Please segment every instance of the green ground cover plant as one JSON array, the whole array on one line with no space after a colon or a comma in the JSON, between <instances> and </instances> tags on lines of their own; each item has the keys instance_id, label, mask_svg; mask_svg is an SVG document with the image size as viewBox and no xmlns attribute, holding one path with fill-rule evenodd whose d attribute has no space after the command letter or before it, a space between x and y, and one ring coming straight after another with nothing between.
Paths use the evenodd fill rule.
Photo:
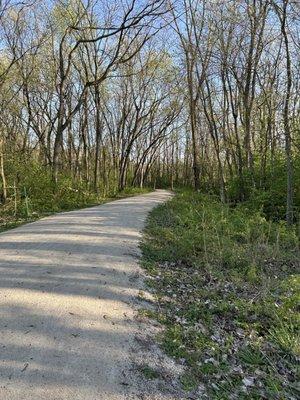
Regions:
<instances>
[{"instance_id":1,"label":"green ground cover plant","mask_svg":"<svg viewBox=\"0 0 300 400\"><path fill-rule=\"evenodd\" d=\"M300 264L299 239L296 226L288 228L285 223L268 220L259 212L244 204L232 207L222 204L214 197L190 191L181 191L169 202L156 208L149 217L142 246L143 254L143 265L149 273L148 283L154 292L157 300L157 311L148 313L149 317L158 319L165 327L164 332L159 339L164 350L186 366L186 373L182 378L182 386L200 399L299 399L299 376L300 338L299 334L300 286L299 268Z\"/></svg>"}]
</instances>

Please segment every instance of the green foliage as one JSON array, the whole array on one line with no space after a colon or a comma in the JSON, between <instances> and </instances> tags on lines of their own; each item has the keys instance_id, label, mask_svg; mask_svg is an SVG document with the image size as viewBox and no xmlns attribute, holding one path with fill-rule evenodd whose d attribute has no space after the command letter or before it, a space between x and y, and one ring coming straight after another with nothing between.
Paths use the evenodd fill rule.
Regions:
<instances>
[{"instance_id":1,"label":"green foliage","mask_svg":"<svg viewBox=\"0 0 300 400\"><path fill-rule=\"evenodd\" d=\"M72 178L70 175L61 173L57 184L53 181L50 168L45 167L35 160L26 162L27 156L20 158L16 156L8 159L6 170L8 185L8 199L5 205L0 207L0 230L7 229L18 225L23 222L27 222L48 214L96 205L113 198L121 198L148 192L150 189L130 188L126 188L124 191L116 193L107 193L106 196L95 193L93 189L88 186L84 180ZM104 189L99 192L103 193Z\"/></svg>"},{"instance_id":2,"label":"green foliage","mask_svg":"<svg viewBox=\"0 0 300 400\"><path fill-rule=\"evenodd\" d=\"M269 221L259 212L253 212L243 205L233 208L223 205L212 197L203 196L189 192L179 193L173 201L153 211L149 220L148 228L151 232L151 242L157 251L150 256L160 259L162 249L164 259L171 261L181 261L189 265L200 264L208 266L213 265L221 265L226 269L241 269L251 275L256 274L255 269L263 267L265 259L275 258L279 256L284 259L285 255L290 256L289 252L294 252L298 250L298 239L296 229L288 229L284 223L276 223ZM162 234L164 238L163 248L160 238Z\"/></svg>"},{"instance_id":3,"label":"green foliage","mask_svg":"<svg viewBox=\"0 0 300 400\"><path fill-rule=\"evenodd\" d=\"M184 387L189 390L193 387L205 384L205 394L212 399L225 399L229 398L254 399L266 398L285 399L295 395L294 383L297 379L297 358L299 354L299 264L300 260L299 243L296 227L288 228L285 223L268 220L262 211L257 211L247 203L232 207L222 204L213 196L204 195L190 191L182 191L166 204L158 207L150 215L146 230L146 238L142 246L144 256L143 265L151 273L153 286L159 299L160 321L166 325L162 346L168 354L180 359L184 358L190 369L182 381Z\"/></svg>"},{"instance_id":4,"label":"green foliage","mask_svg":"<svg viewBox=\"0 0 300 400\"><path fill-rule=\"evenodd\" d=\"M278 152L272 161L268 159L266 170L264 174L262 174L260 162L260 157L256 157L257 159L254 166L254 176L249 171L245 171L243 177L243 183L237 176L228 180L228 197L231 202L238 203L241 199L241 191L243 191L244 206L252 211L260 210L262 214L268 219L276 221L284 220L286 211L286 192L287 188L286 169L286 163L285 158L282 153ZM295 220L299 220L300 206L300 186L296 183L300 181L300 161L298 157L293 160L294 174L294 206Z\"/></svg>"}]
</instances>

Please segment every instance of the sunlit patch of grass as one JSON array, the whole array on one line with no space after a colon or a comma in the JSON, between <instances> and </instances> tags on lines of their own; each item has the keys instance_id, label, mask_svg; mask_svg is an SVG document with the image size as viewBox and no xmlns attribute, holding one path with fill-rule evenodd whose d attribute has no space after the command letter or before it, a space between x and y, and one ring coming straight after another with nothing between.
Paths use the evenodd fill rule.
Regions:
<instances>
[{"instance_id":1,"label":"sunlit patch of grass","mask_svg":"<svg viewBox=\"0 0 300 400\"><path fill-rule=\"evenodd\" d=\"M278 327L272 327L269 332L270 339L276 344L284 351L289 353L300 357L300 330L299 325L296 326L291 323L283 323L282 321L278 321Z\"/></svg>"}]
</instances>

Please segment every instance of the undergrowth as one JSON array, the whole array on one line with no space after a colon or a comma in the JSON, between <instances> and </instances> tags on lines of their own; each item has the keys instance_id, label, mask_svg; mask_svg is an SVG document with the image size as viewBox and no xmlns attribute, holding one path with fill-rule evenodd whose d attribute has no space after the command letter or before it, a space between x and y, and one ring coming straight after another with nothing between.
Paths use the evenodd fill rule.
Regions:
<instances>
[{"instance_id":1,"label":"undergrowth","mask_svg":"<svg viewBox=\"0 0 300 400\"><path fill-rule=\"evenodd\" d=\"M33 221L42 217L58 212L67 211L97 205L112 200L149 192L149 188L139 188L129 187L120 192L105 192L97 193L81 182L75 182L69 178L62 176L56 186L53 182L50 174L38 170L36 175L32 174L31 179L24 182L16 188L11 187L8 192L9 195L5 204L0 205L0 232L9 229L13 228L24 223Z\"/></svg>"},{"instance_id":2,"label":"undergrowth","mask_svg":"<svg viewBox=\"0 0 300 400\"><path fill-rule=\"evenodd\" d=\"M299 399L299 368L300 350L299 327L299 297L300 280L299 275L300 253L296 228L287 228L284 222L267 221L260 213L248 209L242 205L232 208L222 204L212 197L190 192L180 192L169 202L154 209L148 220L145 239L142 245L143 255L143 264L150 276L148 283L156 294L158 305L157 312L150 314L166 326L160 341L165 351L187 366L186 373L182 378L182 386L200 399Z\"/></svg>"}]
</instances>

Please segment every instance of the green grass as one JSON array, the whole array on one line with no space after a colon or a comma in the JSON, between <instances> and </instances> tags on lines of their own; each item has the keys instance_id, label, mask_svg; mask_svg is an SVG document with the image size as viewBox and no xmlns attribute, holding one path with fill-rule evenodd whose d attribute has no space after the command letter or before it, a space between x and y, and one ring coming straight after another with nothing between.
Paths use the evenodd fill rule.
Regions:
<instances>
[{"instance_id":1,"label":"green grass","mask_svg":"<svg viewBox=\"0 0 300 400\"><path fill-rule=\"evenodd\" d=\"M154 369L147 365L146 365L141 368L141 370L142 374L146 377L144 378L151 380L156 379L160 376L158 372L159 371L154 370Z\"/></svg>"},{"instance_id":2,"label":"green grass","mask_svg":"<svg viewBox=\"0 0 300 400\"><path fill-rule=\"evenodd\" d=\"M186 391L204 384L206 399L289 399L298 398L300 346L299 337L300 282L299 273L300 260L299 243L296 228L287 228L285 223L267 221L260 213L249 209L244 205L232 208L218 202L215 198L190 192L181 192L167 203L156 208L149 217L143 245L143 264L150 277L150 288L155 291L158 302L159 314L152 313L151 317L156 317L166 326L161 341L162 348L171 356L184 360L188 370L182 378L182 384Z\"/></svg>"}]
</instances>

